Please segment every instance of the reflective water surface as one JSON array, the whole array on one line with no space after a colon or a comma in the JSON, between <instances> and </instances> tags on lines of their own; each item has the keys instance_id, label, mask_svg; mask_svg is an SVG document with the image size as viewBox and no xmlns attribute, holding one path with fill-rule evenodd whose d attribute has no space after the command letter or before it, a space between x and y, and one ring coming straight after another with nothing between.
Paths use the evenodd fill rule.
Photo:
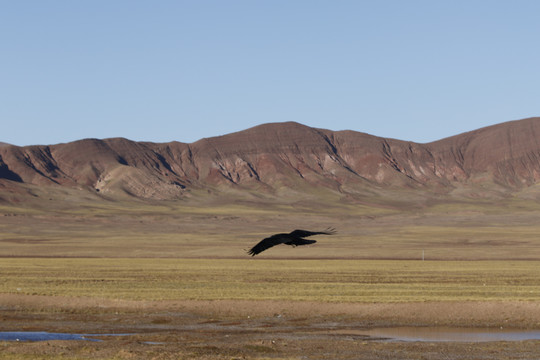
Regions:
<instances>
[{"instance_id":1,"label":"reflective water surface","mask_svg":"<svg viewBox=\"0 0 540 360\"><path fill-rule=\"evenodd\" d=\"M74 340L97 341L102 341L92 337L131 335L129 334L84 334L62 333L38 332L0 332L0 341L38 341L61 340Z\"/></svg>"},{"instance_id":2,"label":"reflective water surface","mask_svg":"<svg viewBox=\"0 0 540 360\"><path fill-rule=\"evenodd\" d=\"M379 328L359 331L358 334L365 335L374 338L379 338L393 341L446 342L481 342L504 341L540 340L540 330L534 330L501 329L487 328L459 328L437 327L397 327L393 328Z\"/></svg>"},{"instance_id":3,"label":"reflective water surface","mask_svg":"<svg viewBox=\"0 0 540 360\"><path fill-rule=\"evenodd\" d=\"M506 341L540 340L540 330L534 330L500 329L488 328L460 328L438 327L393 327L388 328L335 330L330 333L337 335L356 335L375 340L417 342L483 342ZM111 336L126 336L135 334L86 334L64 333L40 332L0 332L0 341L39 341L64 340L102 341L100 338ZM145 342L148 344L159 344L161 343Z\"/></svg>"}]
</instances>

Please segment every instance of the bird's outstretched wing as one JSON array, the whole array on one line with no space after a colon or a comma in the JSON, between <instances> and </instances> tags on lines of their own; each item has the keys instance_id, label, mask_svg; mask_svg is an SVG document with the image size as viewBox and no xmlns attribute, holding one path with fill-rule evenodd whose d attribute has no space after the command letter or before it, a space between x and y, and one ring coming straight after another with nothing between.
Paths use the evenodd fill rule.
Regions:
<instances>
[{"instance_id":1,"label":"bird's outstretched wing","mask_svg":"<svg viewBox=\"0 0 540 360\"><path fill-rule=\"evenodd\" d=\"M298 238L293 240L290 243L290 245L296 246L307 245L311 244L316 243L316 240L311 240Z\"/></svg>"},{"instance_id":2,"label":"bird's outstretched wing","mask_svg":"<svg viewBox=\"0 0 540 360\"><path fill-rule=\"evenodd\" d=\"M291 236L303 238L301 237L308 237L314 235L332 235L336 233L336 230L333 228L327 228L325 231L315 232L304 230L295 230L290 233Z\"/></svg>"},{"instance_id":3,"label":"bird's outstretched wing","mask_svg":"<svg viewBox=\"0 0 540 360\"><path fill-rule=\"evenodd\" d=\"M291 240L283 235L285 234L277 234L270 237L263 239L248 251L248 254L252 256L256 255L267 249L280 244L281 244Z\"/></svg>"}]
</instances>

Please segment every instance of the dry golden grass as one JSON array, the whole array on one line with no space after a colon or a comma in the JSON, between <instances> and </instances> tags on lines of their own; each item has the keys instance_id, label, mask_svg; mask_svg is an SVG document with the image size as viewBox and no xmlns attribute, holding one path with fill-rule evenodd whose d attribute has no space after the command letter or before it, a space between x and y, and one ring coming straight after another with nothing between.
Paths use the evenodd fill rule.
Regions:
<instances>
[{"instance_id":1,"label":"dry golden grass","mask_svg":"<svg viewBox=\"0 0 540 360\"><path fill-rule=\"evenodd\" d=\"M46 259L25 258L21 259L0 259L2 278L0 282L0 293L137 300L212 300L225 299L248 300L284 300L330 302L379 302L466 301L527 301L540 299L540 268L536 262L522 261L492 261L470 262L438 261L369 261L347 260L298 260L156 259Z\"/></svg>"},{"instance_id":2,"label":"dry golden grass","mask_svg":"<svg viewBox=\"0 0 540 360\"><path fill-rule=\"evenodd\" d=\"M513 198L495 202L477 201L418 203L409 209L399 208L397 204L373 205L332 202L326 206L309 199L301 202L230 202L226 199L195 198L188 201L150 203L146 202L97 201L60 194L45 205L0 205L0 264L2 271L0 292L48 295L83 296L125 299L244 299L248 300L269 299L334 302L388 302L488 300L538 300L540 247L538 216L540 205L532 200ZM267 235L299 228L322 229L335 225L339 234L332 236L318 236L316 245L296 248L277 246L253 258L246 255L245 250ZM421 262L423 252L427 260L442 260ZM455 261L477 259L490 261Z\"/></svg>"},{"instance_id":3,"label":"dry golden grass","mask_svg":"<svg viewBox=\"0 0 540 360\"><path fill-rule=\"evenodd\" d=\"M72 198L71 194L63 200L51 200L45 209L42 201L37 205L0 205L0 257L41 257L125 257L148 258L246 258L244 250L270 234L292 230L296 228L321 229L331 226L337 228L339 234L329 237L317 237L317 244L302 248L277 247L263 253L258 257L278 259L282 258L421 259L423 250L428 260L540 260L540 225L537 220L540 215L540 205L535 201L515 198L497 202L478 201L448 202L441 201L430 205L418 204L410 208L387 205L363 205L337 202L322 204L309 199L302 202L282 203L268 201L263 203L200 199L186 201L147 203L142 202L94 201Z\"/></svg>"}]
</instances>

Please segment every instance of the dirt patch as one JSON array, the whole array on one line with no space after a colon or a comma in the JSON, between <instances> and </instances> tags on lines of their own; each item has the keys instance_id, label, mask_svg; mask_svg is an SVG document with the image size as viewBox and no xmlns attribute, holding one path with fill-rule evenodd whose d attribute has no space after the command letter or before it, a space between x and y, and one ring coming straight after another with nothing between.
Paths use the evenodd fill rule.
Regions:
<instances>
[{"instance_id":1,"label":"dirt patch","mask_svg":"<svg viewBox=\"0 0 540 360\"><path fill-rule=\"evenodd\" d=\"M318 302L226 300L209 301L195 300L167 301L138 301L77 297L32 296L13 294L0 294L0 303L3 308L49 312L51 311L97 313L113 311L128 312L147 312L151 313L166 312L188 313L206 317L252 319L276 316L299 319L330 318L342 318L372 324L387 326L409 325L416 326L472 326L477 327L488 326L525 328L540 328L540 302L436 302L414 303L322 303Z\"/></svg>"}]
</instances>

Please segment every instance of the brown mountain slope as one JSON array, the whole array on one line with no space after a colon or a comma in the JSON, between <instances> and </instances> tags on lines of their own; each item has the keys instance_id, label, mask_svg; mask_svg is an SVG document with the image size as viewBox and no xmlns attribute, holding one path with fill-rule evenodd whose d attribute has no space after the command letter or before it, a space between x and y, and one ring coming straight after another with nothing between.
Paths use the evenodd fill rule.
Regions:
<instances>
[{"instance_id":1,"label":"brown mountain slope","mask_svg":"<svg viewBox=\"0 0 540 360\"><path fill-rule=\"evenodd\" d=\"M540 180L540 118L531 118L522 120L508 122L480 129L448 138L429 144L427 146L437 152L440 162L444 164L454 163L455 169L459 168L461 172L472 178L476 177L482 179L483 175L500 184L514 188L533 185Z\"/></svg>"},{"instance_id":2,"label":"brown mountain slope","mask_svg":"<svg viewBox=\"0 0 540 360\"><path fill-rule=\"evenodd\" d=\"M427 144L422 144L378 137L352 131L334 131L312 128L293 122L262 125L236 133L205 139L189 144L175 142L159 144L133 141L119 138L101 140L87 139L65 144L26 147L0 146L0 182L11 189L22 183L44 186L63 186L84 189L114 196L125 195L151 199L172 199L182 197L194 190L221 192L237 191L284 196L292 193L312 193L323 190L344 196L363 195L388 189L412 189L447 192L459 187L487 184L511 191L536 184L540 179L540 117L499 124Z\"/></svg>"}]
</instances>

